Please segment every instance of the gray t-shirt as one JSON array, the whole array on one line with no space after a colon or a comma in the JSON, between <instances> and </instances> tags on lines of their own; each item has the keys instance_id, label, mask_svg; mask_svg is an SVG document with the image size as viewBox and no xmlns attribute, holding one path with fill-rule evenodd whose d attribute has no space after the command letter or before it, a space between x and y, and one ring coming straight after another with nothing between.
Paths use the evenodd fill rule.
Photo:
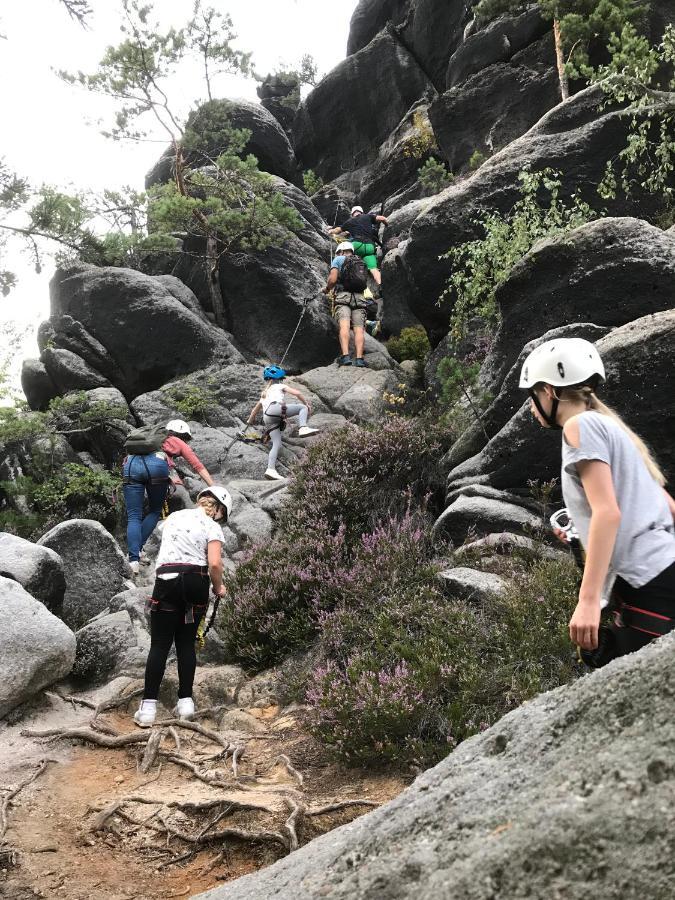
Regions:
<instances>
[{"instance_id":1,"label":"gray t-shirt","mask_svg":"<svg viewBox=\"0 0 675 900\"><path fill-rule=\"evenodd\" d=\"M583 546L587 547L591 512L575 463L587 460L599 460L609 464L618 505L622 515L611 560L605 591L609 588L615 577L620 576L633 587L638 588L648 583L675 561L675 526L664 492L649 472L634 442L613 418L589 410L578 417L580 439L578 448L568 445L564 437L562 441L562 490L566 506L577 529Z\"/></svg>"}]
</instances>

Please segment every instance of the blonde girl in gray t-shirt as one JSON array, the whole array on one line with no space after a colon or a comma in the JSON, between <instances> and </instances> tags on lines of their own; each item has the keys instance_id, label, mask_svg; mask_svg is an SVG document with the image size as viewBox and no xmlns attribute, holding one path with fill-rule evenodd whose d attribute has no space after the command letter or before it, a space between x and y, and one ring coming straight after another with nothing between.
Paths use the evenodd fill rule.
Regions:
<instances>
[{"instance_id":1,"label":"blonde girl in gray t-shirt","mask_svg":"<svg viewBox=\"0 0 675 900\"><path fill-rule=\"evenodd\" d=\"M562 467L561 480L564 499L587 555L577 605L570 623L570 635L590 664L601 665L615 657L634 651L675 628L675 500L664 490L665 478L643 441L594 394L597 386L605 377L604 365L594 345L583 339L571 338L547 341L529 354L522 368L520 386L530 393L532 413L543 427L562 429ZM602 596L612 591L617 607L615 622L604 635L602 653L593 653L598 647Z\"/></svg>"}]
</instances>

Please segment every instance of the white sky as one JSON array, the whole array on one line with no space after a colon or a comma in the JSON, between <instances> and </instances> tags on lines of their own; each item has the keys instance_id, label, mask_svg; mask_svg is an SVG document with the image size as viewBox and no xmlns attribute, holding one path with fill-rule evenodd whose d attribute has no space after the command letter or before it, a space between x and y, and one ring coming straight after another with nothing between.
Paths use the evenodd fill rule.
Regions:
<instances>
[{"instance_id":1,"label":"white sky","mask_svg":"<svg viewBox=\"0 0 675 900\"><path fill-rule=\"evenodd\" d=\"M158 157L167 141L158 133L157 141L137 144L112 142L99 134L98 121L110 126L112 118L107 100L61 82L51 69L93 72L106 47L121 40L118 0L92 0L94 15L87 32L69 18L63 6L55 0L22 0L16 3L0 2L0 32L8 39L0 41L0 121L2 125L0 157L33 184L49 183L63 189L96 190L130 185L142 190L144 175ZM238 35L237 49L252 51L255 69L263 74L282 63L295 64L305 52L313 55L324 74L344 58L350 18L358 0L336 4L326 0L211 0L204 3L231 15ZM33 331L49 312L48 283L54 268L48 264L38 277L24 257L7 252L6 266L19 274L20 284L7 298L0 297L0 326L31 324L31 334L24 343L22 356L38 355ZM190 15L193 0L154 0L155 11L162 24L181 26ZM224 75L215 86L214 95L257 100L255 82ZM204 92L196 72L188 71L173 88L186 108Z\"/></svg>"}]
</instances>

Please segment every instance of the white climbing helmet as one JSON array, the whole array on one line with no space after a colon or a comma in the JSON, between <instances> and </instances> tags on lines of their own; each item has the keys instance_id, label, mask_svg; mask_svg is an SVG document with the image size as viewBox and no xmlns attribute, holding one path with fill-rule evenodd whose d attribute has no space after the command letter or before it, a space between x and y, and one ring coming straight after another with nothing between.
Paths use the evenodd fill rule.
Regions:
<instances>
[{"instance_id":1,"label":"white climbing helmet","mask_svg":"<svg viewBox=\"0 0 675 900\"><path fill-rule=\"evenodd\" d=\"M176 434L191 437L192 435L189 425L183 420L175 419L168 422L165 427L168 432L172 432Z\"/></svg>"},{"instance_id":2,"label":"white climbing helmet","mask_svg":"<svg viewBox=\"0 0 675 900\"><path fill-rule=\"evenodd\" d=\"M203 496L209 495L215 498L226 510L226 521L229 520L233 503L231 494L224 487L217 485L212 485L201 490L197 497L198 501Z\"/></svg>"},{"instance_id":3,"label":"white climbing helmet","mask_svg":"<svg viewBox=\"0 0 675 900\"><path fill-rule=\"evenodd\" d=\"M348 241L344 241L339 244L336 249L336 253L339 253L347 251L354 252L354 248L352 243Z\"/></svg>"},{"instance_id":4,"label":"white climbing helmet","mask_svg":"<svg viewBox=\"0 0 675 900\"><path fill-rule=\"evenodd\" d=\"M352 207L350 215L352 215L352 216L356 213L361 213L361 215L364 211L362 207L358 205L353 207Z\"/></svg>"},{"instance_id":5,"label":"white climbing helmet","mask_svg":"<svg viewBox=\"0 0 675 900\"><path fill-rule=\"evenodd\" d=\"M519 388L530 390L537 384L542 382L555 387L561 387L586 384L596 377L597 380L605 380L605 368L595 345L585 339L577 338L560 338L545 342L533 350L525 359L521 372Z\"/></svg>"}]
</instances>

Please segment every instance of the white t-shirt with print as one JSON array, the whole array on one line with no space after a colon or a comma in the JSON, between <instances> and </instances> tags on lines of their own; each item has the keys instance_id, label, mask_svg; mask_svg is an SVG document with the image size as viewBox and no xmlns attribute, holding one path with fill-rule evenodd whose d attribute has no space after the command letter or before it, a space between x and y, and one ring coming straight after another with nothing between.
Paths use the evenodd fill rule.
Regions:
<instances>
[{"instance_id":1,"label":"white t-shirt with print","mask_svg":"<svg viewBox=\"0 0 675 900\"><path fill-rule=\"evenodd\" d=\"M283 403L285 400L284 386L281 384L273 383L265 390L261 398L261 399L264 414L270 406L275 403Z\"/></svg>"},{"instance_id":2,"label":"white t-shirt with print","mask_svg":"<svg viewBox=\"0 0 675 900\"><path fill-rule=\"evenodd\" d=\"M202 566L208 565L208 557L207 544L212 541L224 542L224 536L220 525L199 508L174 512L167 518L163 529L160 548L156 564L156 569L168 564L186 564Z\"/></svg>"}]
</instances>

